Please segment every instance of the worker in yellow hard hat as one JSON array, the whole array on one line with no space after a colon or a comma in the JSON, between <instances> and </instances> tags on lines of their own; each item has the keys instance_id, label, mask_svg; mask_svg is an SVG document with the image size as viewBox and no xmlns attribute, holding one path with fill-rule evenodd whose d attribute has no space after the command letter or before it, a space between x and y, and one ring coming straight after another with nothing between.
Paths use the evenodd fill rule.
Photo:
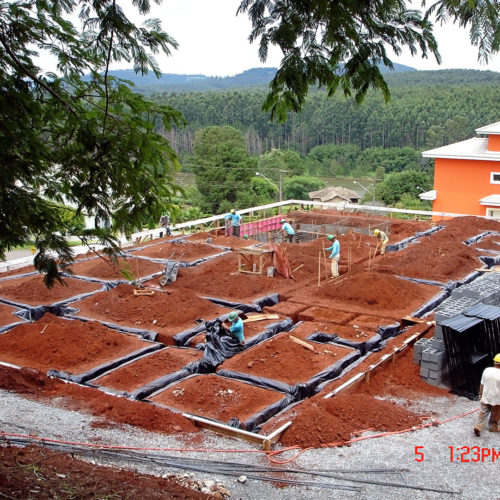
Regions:
<instances>
[{"instance_id":1,"label":"worker in yellow hard hat","mask_svg":"<svg viewBox=\"0 0 500 500\"><path fill-rule=\"evenodd\" d=\"M389 241L389 239L386 233L385 232L378 229L375 229L373 235L379 240L380 248L380 254L383 255L385 254L385 250L387 245Z\"/></svg>"},{"instance_id":2,"label":"worker in yellow hard hat","mask_svg":"<svg viewBox=\"0 0 500 500\"><path fill-rule=\"evenodd\" d=\"M474 433L478 436L480 436L485 424L487 418L489 417L489 432L499 432L500 410L500 352L493 357L494 366L486 368L483 372L479 391L480 405L480 410L474 428Z\"/></svg>"}]
</instances>

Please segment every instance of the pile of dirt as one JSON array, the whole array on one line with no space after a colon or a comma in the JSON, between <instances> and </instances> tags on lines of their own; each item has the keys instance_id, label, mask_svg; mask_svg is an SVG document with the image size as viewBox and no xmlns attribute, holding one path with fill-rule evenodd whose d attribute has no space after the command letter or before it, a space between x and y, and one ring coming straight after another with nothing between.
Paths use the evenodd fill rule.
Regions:
<instances>
[{"instance_id":1,"label":"pile of dirt","mask_svg":"<svg viewBox=\"0 0 500 500\"><path fill-rule=\"evenodd\" d=\"M81 294L93 292L102 289L102 284L80 280L73 278L63 278L63 283L56 282L52 288L47 288L43 280L43 275L39 274L0 281L0 296L20 304L37 305L48 305L72 298Z\"/></svg>"},{"instance_id":2,"label":"pile of dirt","mask_svg":"<svg viewBox=\"0 0 500 500\"><path fill-rule=\"evenodd\" d=\"M174 288L170 286L166 288L159 288L157 280L155 290L143 290L152 295L134 295L135 286L126 284L120 285L108 291L102 292L77 302L72 303L71 306L79 309L78 316L95 319L111 323L140 329L151 330L158 333L157 341L169 345L174 345L173 336L177 333L194 328L201 322L208 321L229 313L231 309L216 305L201 297L194 291L183 287Z\"/></svg>"},{"instance_id":3,"label":"pile of dirt","mask_svg":"<svg viewBox=\"0 0 500 500\"><path fill-rule=\"evenodd\" d=\"M16 369L5 366L0 366L0 387L6 390L15 391L33 399L50 401L54 405L67 409L83 411L100 418L101 426L105 426L117 424L125 424L140 427L146 430L171 434L186 432L196 432L200 429L179 414L163 408L141 402L130 400L122 397L118 398L96 389L75 384L69 384L55 378L51 378L36 370L29 368Z\"/></svg>"},{"instance_id":4,"label":"pile of dirt","mask_svg":"<svg viewBox=\"0 0 500 500\"><path fill-rule=\"evenodd\" d=\"M312 398L302 403L288 412L288 417L293 419L293 424L282 434L281 443L285 446L318 447L348 441L353 437L366 430L379 431L396 431L410 428L419 425L422 421L421 417L392 402L380 400L365 394L345 394L322 400L320 404L317 398Z\"/></svg>"},{"instance_id":5,"label":"pile of dirt","mask_svg":"<svg viewBox=\"0 0 500 500\"><path fill-rule=\"evenodd\" d=\"M46 313L41 320L19 325L0 336L0 344L1 360L19 366L32 368L44 371L51 369L68 371L72 373L82 373L105 362L113 360L132 352L146 348L149 344L134 335L127 335L108 328L97 322L90 322L84 323L80 321L63 319Z\"/></svg>"},{"instance_id":6,"label":"pile of dirt","mask_svg":"<svg viewBox=\"0 0 500 500\"><path fill-rule=\"evenodd\" d=\"M222 249L214 247L210 245L201 243L192 244L188 243L170 243L167 241L160 244L152 244L141 249L131 251L132 254L135 255L158 259L182 261L185 262L191 262L217 254L221 253Z\"/></svg>"}]
</instances>

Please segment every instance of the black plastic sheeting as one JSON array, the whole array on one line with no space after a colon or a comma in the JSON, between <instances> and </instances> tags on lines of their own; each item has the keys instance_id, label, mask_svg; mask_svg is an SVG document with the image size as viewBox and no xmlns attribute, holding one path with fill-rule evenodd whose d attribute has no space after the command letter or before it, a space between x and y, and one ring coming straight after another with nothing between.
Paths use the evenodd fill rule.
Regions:
<instances>
[{"instance_id":1,"label":"black plastic sheeting","mask_svg":"<svg viewBox=\"0 0 500 500\"><path fill-rule=\"evenodd\" d=\"M258 412L247 419L244 423L240 428L242 428L250 432L254 432L258 433L262 424L277 414L285 409L289 406L295 401L294 397L290 395L286 395L284 398Z\"/></svg>"},{"instance_id":2,"label":"black plastic sheeting","mask_svg":"<svg viewBox=\"0 0 500 500\"><path fill-rule=\"evenodd\" d=\"M234 309L237 309L245 313L250 312L262 312L262 309L267 306L273 306L279 302L279 297L277 293L275 293L262 297L249 304L238 303L236 302L232 302L222 299L210 297L202 297L218 305Z\"/></svg>"},{"instance_id":3,"label":"black plastic sheeting","mask_svg":"<svg viewBox=\"0 0 500 500\"><path fill-rule=\"evenodd\" d=\"M72 374L67 372L56 370L49 370L46 375L81 384L85 383L87 381L98 377L108 371L130 361L142 356L147 353L155 351L164 347L163 344L156 343L152 343L148 347L138 350L116 359L93 368L81 374Z\"/></svg>"},{"instance_id":4,"label":"black plastic sheeting","mask_svg":"<svg viewBox=\"0 0 500 500\"><path fill-rule=\"evenodd\" d=\"M386 250L387 252L392 251L399 251L405 248L410 244L414 244L418 243L418 239L425 236L429 236L435 232L440 230L444 228L444 226L437 226L425 231L415 233L415 235L404 239L396 243L387 245Z\"/></svg>"},{"instance_id":5,"label":"black plastic sheeting","mask_svg":"<svg viewBox=\"0 0 500 500\"><path fill-rule=\"evenodd\" d=\"M154 331L145 329L140 329L104 321L91 318L88 318L75 314L67 317L85 322L92 321L97 321L103 325L111 329L126 333L133 334L141 337L146 340L155 341L158 335L158 333ZM65 309L64 313L68 314L68 309Z\"/></svg>"},{"instance_id":6,"label":"black plastic sheeting","mask_svg":"<svg viewBox=\"0 0 500 500\"><path fill-rule=\"evenodd\" d=\"M246 347L224 330L220 321L215 321L206 331L205 338L206 340L203 358L199 364L200 373L209 373L215 371L215 368L225 360L243 351Z\"/></svg>"},{"instance_id":7,"label":"black plastic sheeting","mask_svg":"<svg viewBox=\"0 0 500 500\"><path fill-rule=\"evenodd\" d=\"M26 277L38 274L40 274L36 271L32 271L30 272L23 273L12 275L10 275L6 277L0 278L0 281L6 281L19 278Z\"/></svg>"},{"instance_id":8,"label":"black plastic sheeting","mask_svg":"<svg viewBox=\"0 0 500 500\"><path fill-rule=\"evenodd\" d=\"M409 315L419 318L424 316L428 313L433 310L447 298L449 297L450 293L448 290L443 290L432 298L426 303L421 306L416 310Z\"/></svg>"},{"instance_id":9,"label":"black plastic sheeting","mask_svg":"<svg viewBox=\"0 0 500 500\"><path fill-rule=\"evenodd\" d=\"M465 241L464 243L469 246L470 245L477 243L486 237L487 237L491 235L500 235L500 233L493 231L486 231L482 233L481 233L470 238ZM500 248L499 246L499 250L500 252Z\"/></svg>"},{"instance_id":10,"label":"black plastic sheeting","mask_svg":"<svg viewBox=\"0 0 500 500\"><path fill-rule=\"evenodd\" d=\"M223 321L229 313L222 316L206 322L202 321L196 326L192 328L183 331L174 335L173 338L175 342L177 347L184 347L188 345L191 338L206 330L210 329L214 323L218 321Z\"/></svg>"},{"instance_id":11,"label":"black plastic sheeting","mask_svg":"<svg viewBox=\"0 0 500 500\"><path fill-rule=\"evenodd\" d=\"M312 377L305 382L296 384L292 386L286 383L262 377L258 377L244 373L221 370L217 372L220 375L228 378L245 381L255 386L287 393L292 396L295 400L299 400L304 399L313 395L317 386L321 383L339 376L340 373L350 364L360 357L359 351L355 350L329 366L316 375Z\"/></svg>"},{"instance_id":12,"label":"black plastic sheeting","mask_svg":"<svg viewBox=\"0 0 500 500\"><path fill-rule=\"evenodd\" d=\"M306 338L308 340L320 343L327 343L349 347L353 349L357 349L363 356L366 352L375 350L382 341L382 337L380 334L376 334L367 340L365 341L354 341L347 339L345 339L336 334L330 334L323 332L316 332Z\"/></svg>"},{"instance_id":13,"label":"black plastic sheeting","mask_svg":"<svg viewBox=\"0 0 500 500\"><path fill-rule=\"evenodd\" d=\"M166 375L159 378L137 389L129 394L129 398L137 400L142 400L154 393L162 390L169 385L183 379L187 378L191 374L185 367L179 370Z\"/></svg>"}]
</instances>

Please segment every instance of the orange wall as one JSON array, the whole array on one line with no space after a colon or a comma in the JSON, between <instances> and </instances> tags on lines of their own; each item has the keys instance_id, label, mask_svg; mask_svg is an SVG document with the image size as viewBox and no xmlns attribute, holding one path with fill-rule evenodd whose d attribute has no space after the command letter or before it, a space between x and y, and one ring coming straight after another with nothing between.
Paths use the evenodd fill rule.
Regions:
<instances>
[{"instance_id":1,"label":"orange wall","mask_svg":"<svg viewBox=\"0 0 500 500\"><path fill-rule=\"evenodd\" d=\"M500 172L500 162L484 161L443 159L435 158L434 188L437 192L437 197L433 204L433 211L485 216L487 208L479 203L480 199L493 194L500 194L500 184L490 184L490 172Z\"/></svg>"},{"instance_id":2,"label":"orange wall","mask_svg":"<svg viewBox=\"0 0 500 500\"><path fill-rule=\"evenodd\" d=\"M488 138L488 150L491 151L500 151L500 135L489 135Z\"/></svg>"}]
</instances>

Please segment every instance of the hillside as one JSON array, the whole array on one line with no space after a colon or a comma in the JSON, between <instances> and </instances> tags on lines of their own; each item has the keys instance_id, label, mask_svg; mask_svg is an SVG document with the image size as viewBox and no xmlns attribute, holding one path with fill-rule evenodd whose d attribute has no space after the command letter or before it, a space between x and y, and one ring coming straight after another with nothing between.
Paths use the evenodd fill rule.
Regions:
<instances>
[{"instance_id":1,"label":"hillside","mask_svg":"<svg viewBox=\"0 0 500 500\"><path fill-rule=\"evenodd\" d=\"M219 77L213 77L200 74L180 74L164 73L159 80L151 72L143 76L135 73L132 69L116 70L110 71L110 75L119 78L130 81L135 85L136 89L142 93L169 91L197 91L220 90L258 86L266 86L276 73L277 68L272 67L268 68L253 68L233 76ZM393 73L408 72L415 72L414 68L402 65L395 64ZM382 73L386 74L392 72L385 65L382 69Z\"/></svg>"}]
</instances>

